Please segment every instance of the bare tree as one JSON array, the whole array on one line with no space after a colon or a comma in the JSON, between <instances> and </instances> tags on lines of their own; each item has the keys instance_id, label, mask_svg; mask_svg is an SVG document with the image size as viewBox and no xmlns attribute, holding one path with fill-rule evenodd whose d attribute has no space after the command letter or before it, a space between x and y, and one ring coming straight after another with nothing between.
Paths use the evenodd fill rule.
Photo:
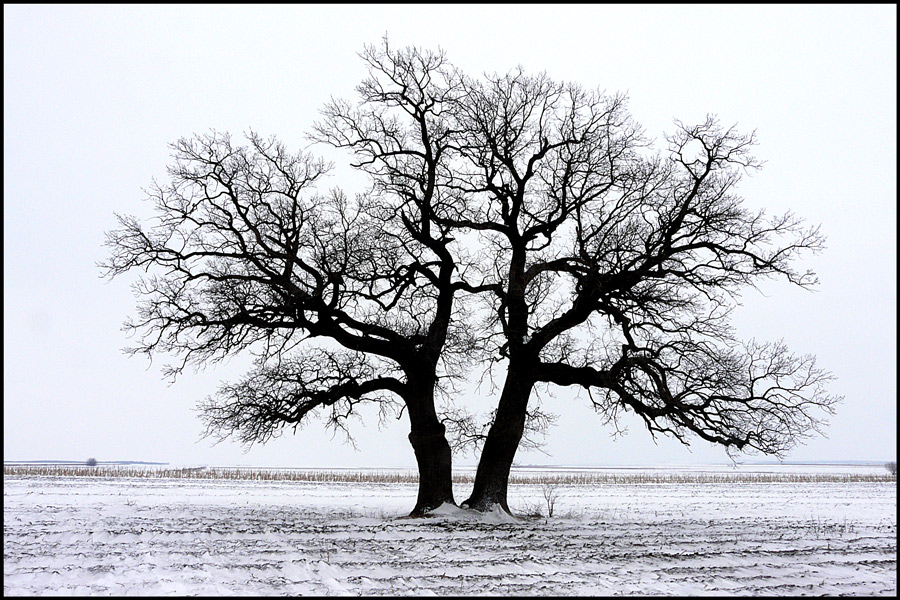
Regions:
<instances>
[{"instance_id":1,"label":"bare tree","mask_svg":"<svg viewBox=\"0 0 900 600\"><path fill-rule=\"evenodd\" d=\"M558 484L553 482L549 482L542 484L541 491L547 505L548 517L552 519L558 497Z\"/></svg>"},{"instance_id":2,"label":"bare tree","mask_svg":"<svg viewBox=\"0 0 900 600\"><path fill-rule=\"evenodd\" d=\"M814 274L792 268L800 252L821 250L822 236L790 214L774 217L748 211L734 191L743 171L759 166L749 153L755 138L721 126L711 117L697 126L678 125L665 154L655 153L627 111L625 99L517 71L475 80L454 69L441 52L390 48L386 41L361 53L370 74L358 87L359 101L331 100L310 138L353 153L356 168L369 177L371 189L351 199L337 189L323 195L315 190L329 165L250 133L250 147L234 147L227 135L214 134L177 142L171 184L149 191L158 216L146 227L132 217L120 217L121 228L107 236L113 257L104 265L110 277L136 269L153 273L138 281L139 318L127 326L142 335L134 353L178 355L171 375L245 351L255 352L257 365L243 380L223 387L201 407L210 435L235 436L247 443L261 442L324 411L330 425L341 428L360 402L377 402L384 412L407 411L421 477L414 515L453 500L448 423L456 444L483 444L473 492L465 504L481 511L497 503L507 510L508 475L517 449L553 421L532 399L537 388L574 385L587 391L597 411L612 424L625 409L640 415L652 435L663 433L688 443L693 436L736 450L781 454L820 425L817 410L829 413L837 399L824 392L829 377L810 356L793 356L782 343L740 343L727 321L741 290L767 277L781 277L805 289L816 283ZM505 366L505 378L487 430L451 403L443 413L435 407L436 393L447 398L475 361Z\"/></svg>"},{"instance_id":3,"label":"bare tree","mask_svg":"<svg viewBox=\"0 0 900 600\"><path fill-rule=\"evenodd\" d=\"M731 449L780 455L820 423L814 411L830 413L837 398L826 395L824 385L831 377L816 367L814 358L792 356L782 343L738 343L727 320L741 289L766 277L780 276L805 289L816 283L813 272L796 272L791 264L801 251L819 251L823 237L790 214L772 218L745 210L734 190L742 171L759 166L749 153L755 138L720 126L712 116L698 126L677 125L666 155L649 155L643 134L626 111L624 97L606 95L516 72L481 82L462 77L466 94L459 100L452 129L459 132L456 191L462 199L440 214L442 224L478 232L490 250L481 272L492 280L482 286L491 300L496 357L506 364L506 375L493 421L485 440L471 497L463 504L482 510L499 503L506 511L509 470L525 429L529 400L536 385L578 386L587 390L597 411L613 422L624 409L641 416L651 434L666 433L687 444L689 433Z\"/></svg>"},{"instance_id":4,"label":"bare tree","mask_svg":"<svg viewBox=\"0 0 900 600\"><path fill-rule=\"evenodd\" d=\"M342 427L361 401L379 403L383 415L406 410L410 420L410 438L419 466L419 492L413 514L419 514L446 502L452 502L451 453L433 403L445 349L465 346L464 329L451 327L454 288L448 279L454 263L443 247L447 241L430 231L427 211L402 211L402 202L385 194L369 194L350 199L337 189L322 195L314 188L330 167L307 153L290 154L278 141L249 133L249 146L235 146L228 135L214 133L174 143L175 163L169 170L172 183L149 190L157 215L146 226L133 217L119 216L120 228L107 234L112 256L103 266L110 277L134 270L149 272L134 285L139 300L138 317L125 327L141 335L132 353L176 355L180 360L165 371L174 377L190 364L201 367L242 351L256 355L256 367L240 383L225 385L200 407L210 436L234 436L248 444L264 441L324 410L331 426Z\"/></svg>"}]
</instances>

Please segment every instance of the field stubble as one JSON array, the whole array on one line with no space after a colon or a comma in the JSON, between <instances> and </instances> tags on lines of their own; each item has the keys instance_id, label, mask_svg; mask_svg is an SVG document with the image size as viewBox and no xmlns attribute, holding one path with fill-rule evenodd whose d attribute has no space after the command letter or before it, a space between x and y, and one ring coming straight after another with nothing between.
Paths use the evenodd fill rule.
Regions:
<instances>
[{"instance_id":1,"label":"field stubble","mask_svg":"<svg viewBox=\"0 0 900 600\"><path fill-rule=\"evenodd\" d=\"M4 465L4 476L75 477L175 479L206 479L219 480L354 483L418 483L418 474L413 470L306 469L264 469L240 467L212 467L149 468L144 467L66 465ZM590 470L562 473L526 470L510 474L510 484L593 485L672 484L791 483L855 483L896 482L896 476L888 473L859 473L845 472L825 473L729 472L725 471L709 472L666 472L640 471L634 472L594 472ZM453 475L454 484L473 484L474 472L456 471Z\"/></svg>"}]
</instances>

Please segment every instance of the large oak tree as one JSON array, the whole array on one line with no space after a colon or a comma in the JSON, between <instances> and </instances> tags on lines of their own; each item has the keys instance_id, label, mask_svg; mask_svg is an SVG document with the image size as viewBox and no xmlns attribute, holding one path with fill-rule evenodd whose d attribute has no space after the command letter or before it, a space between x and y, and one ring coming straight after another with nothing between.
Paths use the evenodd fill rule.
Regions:
<instances>
[{"instance_id":1,"label":"large oak tree","mask_svg":"<svg viewBox=\"0 0 900 600\"><path fill-rule=\"evenodd\" d=\"M157 216L147 225L130 216L119 216L120 228L107 234L112 256L103 266L110 277L137 269L151 273L138 281L139 317L125 325L142 336L132 352L150 355L163 352L181 357L168 371L177 375L189 364L202 366L244 350L257 354L256 368L241 381L225 385L201 407L211 435L234 436L249 444L263 441L323 410L330 424L340 428L359 402L378 402L387 410L398 401L410 420L410 438L419 467L419 494L412 514L421 514L452 499L451 451L434 406L440 381L459 372L472 336L454 321L454 296L463 286L454 276L457 265L447 247L453 240L432 218L443 141L426 125L441 106L422 74L441 67L441 55L368 49L364 55L371 73L359 88L362 99L358 107L335 103L326 108L317 134L338 145L354 145L365 160L356 165L372 176L373 188L352 199L337 189L323 195L315 189L329 167L305 153L291 154L278 141L249 134L249 146L235 146L228 135L214 134L181 140L173 145L175 164L169 169L170 183L150 189ZM399 123L390 109L408 112L408 123Z\"/></svg>"},{"instance_id":2,"label":"large oak tree","mask_svg":"<svg viewBox=\"0 0 900 600\"><path fill-rule=\"evenodd\" d=\"M817 283L813 272L795 270L794 261L802 251L819 252L824 238L793 215L770 216L744 208L735 188L744 170L758 167L750 152L755 137L721 127L713 116L693 127L678 123L664 153L654 153L625 107L625 100L519 71L482 80L462 79L466 91L450 126L459 132L458 192L463 200L441 215L444 225L478 231L493 252L481 269L495 278L488 285L493 315L491 335L500 334L496 350L507 368L496 411L485 439L473 490L465 505L482 510L499 503L506 510L509 471L527 423L535 385L575 386L588 391L595 409L612 422L624 410L640 415L651 434L666 433L688 444L692 435L734 450L781 454L816 427L839 399L826 394L829 377L810 356L793 356L782 343L739 342L727 320L742 289L768 277L780 277L805 289Z\"/></svg>"},{"instance_id":3,"label":"large oak tree","mask_svg":"<svg viewBox=\"0 0 900 600\"><path fill-rule=\"evenodd\" d=\"M443 54L411 48L393 51L386 42L361 54L369 70L356 102L334 99L325 106L310 138L351 153L372 187L350 199L340 190L315 191L328 166L306 154L289 154L279 143L250 134L250 147L233 147L228 136L214 134L177 142L170 184L150 190L158 215L148 226L122 216L120 229L109 234L112 257L105 266L111 276L138 269L154 273L138 281L139 318L128 326L143 334L135 352L170 352L182 358L172 373L243 351L257 352L257 367L241 381L224 386L202 406L210 432L254 444L319 411L338 427L362 400L407 411L420 477L415 515L452 500L450 447L445 424L483 444L474 487L465 504L481 511L499 503L506 511L509 471L530 424L548 422L532 399L540 385L583 388L602 417L613 423L624 410L638 414L652 434L669 434L687 444L695 437L736 450L780 454L817 427L839 399L826 394L827 375L810 356L794 356L780 343L740 342L728 321L742 289L777 276L805 289L815 284L815 275L793 266L801 253L821 250L823 237L791 214L772 216L745 208L735 189L744 171L758 167L750 152L755 140L710 118L696 126L677 123L664 152L656 152L627 110L625 99L517 71L474 79L450 65ZM438 410L434 398L478 363L505 367L503 384L485 434L473 429L464 412Z\"/></svg>"}]
</instances>

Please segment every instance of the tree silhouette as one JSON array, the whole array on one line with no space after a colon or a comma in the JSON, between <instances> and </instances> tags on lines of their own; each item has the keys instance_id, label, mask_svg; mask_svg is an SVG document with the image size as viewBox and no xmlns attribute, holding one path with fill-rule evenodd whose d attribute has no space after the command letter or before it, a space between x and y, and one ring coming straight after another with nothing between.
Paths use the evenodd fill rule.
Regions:
<instances>
[{"instance_id":1,"label":"tree silhouette","mask_svg":"<svg viewBox=\"0 0 900 600\"><path fill-rule=\"evenodd\" d=\"M613 422L624 409L636 412L652 434L666 433L687 444L689 433L731 449L781 454L818 425L817 408L829 414L838 398L827 396L824 385L831 377L816 367L813 356L793 357L782 343L739 343L727 321L741 289L767 277L781 277L805 289L816 283L813 272L797 272L791 264L801 251L820 251L823 240L817 228L806 228L791 214L770 218L744 209L734 191L743 170L759 167L749 152L755 138L720 126L713 116L695 127L678 124L665 155L650 154L641 130L625 110L625 99L551 81L546 75L527 76L521 70L480 81L462 78L464 90L451 127L460 133L457 193L464 199L442 214L442 224L479 232L492 251L481 272L494 276L484 287L493 299L490 335L500 335L494 349L508 368L497 408L484 444L472 494L465 504L482 510L499 503L505 510L509 470L526 426L530 398L536 385L577 386L587 390L597 411Z\"/></svg>"},{"instance_id":2,"label":"tree silhouette","mask_svg":"<svg viewBox=\"0 0 900 600\"><path fill-rule=\"evenodd\" d=\"M823 236L790 213L773 217L746 209L735 189L745 171L760 167L750 152L756 140L709 117L698 125L677 124L664 152L657 152L628 112L625 99L517 71L474 79L449 64L443 52L390 48L386 41L361 53L369 73L357 89L359 101L330 100L312 131L311 140L350 152L371 188L351 198L339 189L316 191L330 166L306 153L291 154L275 139L248 134L249 146L233 146L229 136L215 133L177 141L169 185L150 188L157 216L146 225L126 215L106 240L113 254L103 268L110 277L134 270L148 273L137 282L138 318L126 325L141 336L134 353L171 353L180 359L166 371L174 377L189 364L203 366L242 351L256 355L256 367L239 382L224 385L200 407L210 435L261 443L321 412L330 426L342 428L361 402L377 403L383 416L406 411L420 476L415 515L452 501L451 447L474 443L482 448L473 491L465 504L478 510L507 505L509 471L518 448L554 420L532 401L536 388L569 385L585 390L602 419L614 424L623 411L634 411L653 435L668 434L686 444L696 437L729 449L779 455L817 428L839 399L825 393L831 375L817 368L813 356L795 356L780 342L739 341L728 320L742 290L774 276L806 289L817 283L814 273L793 267L800 254L822 250ZM464 380L474 365L507 369L488 427L482 428L452 401L455 380ZM436 393L452 400L444 411L436 408Z\"/></svg>"},{"instance_id":3,"label":"tree silhouette","mask_svg":"<svg viewBox=\"0 0 900 600\"><path fill-rule=\"evenodd\" d=\"M467 342L464 329L452 326L454 287L449 279L454 266L441 233L430 230L426 194L411 206L385 194L368 194L351 199L337 189L322 195L314 188L330 167L305 153L291 154L278 141L249 133L249 146L235 146L228 135L213 133L174 143L175 163L169 170L171 183L149 190L157 215L146 227L133 217L119 216L120 228L107 234L112 256L103 266L110 277L134 270L150 272L134 285L139 302L138 318L125 325L142 336L132 353L171 353L181 358L165 372L175 377L189 364L202 367L239 352L253 352L256 366L240 383L225 385L201 406L209 435L234 436L248 444L265 441L314 413L326 411L329 425L341 428L360 402L378 403L384 415L398 406L410 416L410 439L419 465L420 481L415 515L452 500L450 449L434 408L434 390L443 372L441 360L462 353Z\"/></svg>"}]
</instances>

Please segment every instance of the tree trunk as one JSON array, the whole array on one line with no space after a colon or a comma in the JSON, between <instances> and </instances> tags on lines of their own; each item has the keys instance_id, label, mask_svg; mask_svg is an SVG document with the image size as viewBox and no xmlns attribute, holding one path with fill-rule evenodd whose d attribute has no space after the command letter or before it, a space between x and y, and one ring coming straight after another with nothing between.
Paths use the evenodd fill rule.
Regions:
<instances>
[{"instance_id":1,"label":"tree trunk","mask_svg":"<svg viewBox=\"0 0 900 600\"><path fill-rule=\"evenodd\" d=\"M408 436L416 457L419 475L419 486L416 504L409 516L420 516L446 502L455 505L452 488L452 465L451 450L445 435L445 427L438 419L434 408L433 386L427 391L417 395L415 400L407 403L412 432Z\"/></svg>"},{"instance_id":2,"label":"tree trunk","mask_svg":"<svg viewBox=\"0 0 900 600\"><path fill-rule=\"evenodd\" d=\"M420 516L444 503L456 504L453 497L452 486L451 450L446 438L444 425L438 422L435 427L431 427L428 431L412 431L408 436L415 452L419 474L419 484L416 504L410 515L415 516Z\"/></svg>"},{"instance_id":3,"label":"tree trunk","mask_svg":"<svg viewBox=\"0 0 900 600\"><path fill-rule=\"evenodd\" d=\"M524 368L516 368L511 365L508 371L495 418L484 444L471 495L463 504L469 508L481 511L490 510L493 505L499 504L504 511L511 514L507 501L508 481L513 460L524 432L527 406L533 384L529 378L522 375L527 372Z\"/></svg>"}]
</instances>

